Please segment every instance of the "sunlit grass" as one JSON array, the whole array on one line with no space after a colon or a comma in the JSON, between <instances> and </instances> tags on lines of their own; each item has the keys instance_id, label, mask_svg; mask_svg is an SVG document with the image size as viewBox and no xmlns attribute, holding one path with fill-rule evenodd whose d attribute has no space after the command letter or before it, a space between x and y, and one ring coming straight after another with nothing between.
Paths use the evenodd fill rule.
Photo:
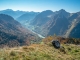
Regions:
<instances>
[{"instance_id":1,"label":"sunlit grass","mask_svg":"<svg viewBox=\"0 0 80 60\"><path fill-rule=\"evenodd\" d=\"M50 44L46 44L43 42L40 43L42 44L33 44L29 46L25 46L12 48L8 48L0 49L0 60L79 60L80 58L80 46L79 46L72 44L61 44L61 48L57 49L55 48Z\"/></svg>"}]
</instances>

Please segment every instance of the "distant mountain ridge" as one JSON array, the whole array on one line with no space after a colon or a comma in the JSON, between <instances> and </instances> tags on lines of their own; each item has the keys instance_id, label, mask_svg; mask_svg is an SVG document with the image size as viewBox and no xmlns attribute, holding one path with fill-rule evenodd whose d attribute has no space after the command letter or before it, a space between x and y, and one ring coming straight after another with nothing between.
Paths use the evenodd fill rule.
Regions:
<instances>
[{"instance_id":1,"label":"distant mountain ridge","mask_svg":"<svg viewBox=\"0 0 80 60\"><path fill-rule=\"evenodd\" d=\"M11 9L4 9L6 10L2 10L1 9L0 14L6 14L11 16L15 19L17 19L24 14L28 14L26 13L31 14L35 14L39 12L34 12L30 11L32 12L26 11L21 11L19 10L15 11Z\"/></svg>"},{"instance_id":2,"label":"distant mountain ridge","mask_svg":"<svg viewBox=\"0 0 80 60\"><path fill-rule=\"evenodd\" d=\"M34 19L37 14L39 14L39 12L35 12L31 11L32 12L26 11L21 11L19 10L15 11L11 9L5 9L7 10L2 10L1 9L0 14L5 14L11 16L16 20L22 24L26 23L27 21L27 23Z\"/></svg>"},{"instance_id":3,"label":"distant mountain ridge","mask_svg":"<svg viewBox=\"0 0 80 60\"><path fill-rule=\"evenodd\" d=\"M25 11L21 11L17 10L19 11L14 11L11 9L5 9L7 10L2 10L1 9L0 14L6 14L11 16L15 19L25 13L27 13Z\"/></svg>"},{"instance_id":4,"label":"distant mountain ridge","mask_svg":"<svg viewBox=\"0 0 80 60\"><path fill-rule=\"evenodd\" d=\"M26 13L22 15L15 19L18 21L22 24L26 22L29 22L34 19L37 15L38 14L40 13L38 12L26 12Z\"/></svg>"}]
</instances>

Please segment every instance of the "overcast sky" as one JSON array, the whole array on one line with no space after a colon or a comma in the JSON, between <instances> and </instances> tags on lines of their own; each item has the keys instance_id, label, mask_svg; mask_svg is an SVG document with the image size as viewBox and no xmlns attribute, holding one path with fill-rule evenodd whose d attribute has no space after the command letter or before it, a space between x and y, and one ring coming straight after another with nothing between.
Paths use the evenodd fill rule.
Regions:
<instances>
[{"instance_id":1,"label":"overcast sky","mask_svg":"<svg viewBox=\"0 0 80 60\"><path fill-rule=\"evenodd\" d=\"M80 0L0 0L0 10L9 9L17 10L30 11L40 12L46 10L48 10L57 11L61 9L64 9L69 12L76 12L80 11Z\"/></svg>"}]
</instances>

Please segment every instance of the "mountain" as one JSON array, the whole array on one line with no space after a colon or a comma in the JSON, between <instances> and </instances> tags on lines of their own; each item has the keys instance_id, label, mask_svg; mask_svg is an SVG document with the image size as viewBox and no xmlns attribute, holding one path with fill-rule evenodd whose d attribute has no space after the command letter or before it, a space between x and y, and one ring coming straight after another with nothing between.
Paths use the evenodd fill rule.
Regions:
<instances>
[{"instance_id":1,"label":"mountain","mask_svg":"<svg viewBox=\"0 0 80 60\"><path fill-rule=\"evenodd\" d=\"M19 11L18 9L18 11L14 11L10 9L8 9L0 11L0 13L7 14L13 17L25 27L27 27L33 31L37 33L43 35L41 36L45 36L54 35L55 34L59 36L70 37L75 37L73 36L77 37L79 35L75 36L75 34L79 32L80 31L75 32L75 30L75 29L79 28L79 18L80 12L72 13L70 13L66 11L63 9L62 9L58 11L52 12L54 11L48 10L47 10L40 12L30 12L26 11L28 12L23 11ZM76 33L74 34L72 33L74 32Z\"/></svg>"},{"instance_id":2,"label":"mountain","mask_svg":"<svg viewBox=\"0 0 80 60\"><path fill-rule=\"evenodd\" d=\"M49 10L45 10L47 11L44 11L40 13L35 17L31 23L32 25L41 26L45 24L48 20L52 20L51 19L50 17L54 14L53 11Z\"/></svg>"},{"instance_id":3,"label":"mountain","mask_svg":"<svg viewBox=\"0 0 80 60\"><path fill-rule=\"evenodd\" d=\"M0 14L0 47L4 47L7 46L12 47L17 46L28 45L31 39L32 40L36 40L35 37L35 35L27 29L26 29L23 27L22 27L20 23L15 20L13 20L15 19L11 17L11 16L3 14Z\"/></svg>"},{"instance_id":4,"label":"mountain","mask_svg":"<svg viewBox=\"0 0 80 60\"><path fill-rule=\"evenodd\" d=\"M79 34L80 32L79 33L80 28L79 30L80 23L79 19L80 21L80 12L72 13L67 12L63 9L60 10L55 12L54 12L50 10L47 10L40 13L32 20L31 25L32 26L34 26L30 28L37 33L42 35L45 36L54 35L55 34L59 36L68 37L80 38Z\"/></svg>"},{"instance_id":5,"label":"mountain","mask_svg":"<svg viewBox=\"0 0 80 60\"><path fill-rule=\"evenodd\" d=\"M61 14L67 18L70 16L70 13L65 11L66 10L62 9L58 11L56 11L56 14Z\"/></svg>"},{"instance_id":6,"label":"mountain","mask_svg":"<svg viewBox=\"0 0 80 60\"><path fill-rule=\"evenodd\" d=\"M53 16L53 19L51 24L48 29L49 29L49 31L48 35L53 35L54 34L59 35L63 35L66 31L68 28L69 22L67 18L68 18L70 14L64 10L59 10L61 11L57 11L59 12ZM65 24L65 25L64 26L64 24Z\"/></svg>"},{"instance_id":7,"label":"mountain","mask_svg":"<svg viewBox=\"0 0 80 60\"><path fill-rule=\"evenodd\" d=\"M43 31L45 30L47 29L43 29L43 24L44 26L46 22L47 23L50 19L51 22L52 18L52 15L56 14L54 12L50 10L45 10L47 11L43 11L36 16L30 23L31 27L30 25L30 29L31 29L37 33L42 34L40 35L47 34Z\"/></svg>"},{"instance_id":8,"label":"mountain","mask_svg":"<svg viewBox=\"0 0 80 60\"><path fill-rule=\"evenodd\" d=\"M75 17L74 20L72 22L70 29L68 29L69 35L68 33L68 37L79 38L80 38L80 14L76 13L75 15L76 19ZM79 11L79 13L80 13L80 12Z\"/></svg>"},{"instance_id":9,"label":"mountain","mask_svg":"<svg viewBox=\"0 0 80 60\"><path fill-rule=\"evenodd\" d=\"M11 9L5 9L7 10L2 10L1 9L0 14L6 14L11 16L15 19L23 14L27 13L25 11L21 11L17 10L18 11L14 11Z\"/></svg>"},{"instance_id":10,"label":"mountain","mask_svg":"<svg viewBox=\"0 0 80 60\"><path fill-rule=\"evenodd\" d=\"M70 17L70 13L65 11L66 10L61 9L61 10L55 12L49 11L51 10L44 11L36 16L33 20L32 25L36 26L34 27L34 31L44 36L50 35L54 35L54 34L58 35L62 35L65 34L65 33L68 28L69 23L68 18ZM64 26L64 24L65 24L65 25Z\"/></svg>"},{"instance_id":11,"label":"mountain","mask_svg":"<svg viewBox=\"0 0 80 60\"><path fill-rule=\"evenodd\" d=\"M26 22L29 22L34 19L37 14L40 14L37 12L26 12L26 13L18 17L16 20L23 24Z\"/></svg>"}]
</instances>

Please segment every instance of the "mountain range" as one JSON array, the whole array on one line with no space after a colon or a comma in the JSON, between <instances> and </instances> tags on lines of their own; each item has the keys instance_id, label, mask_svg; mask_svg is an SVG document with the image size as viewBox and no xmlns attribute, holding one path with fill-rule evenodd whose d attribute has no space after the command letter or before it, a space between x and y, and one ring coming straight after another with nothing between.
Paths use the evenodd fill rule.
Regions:
<instances>
[{"instance_id":1,"label":"mountain range","mask_svg":"<svg viewBox=\"0 0 80 60\"><path fill-rule=\"evenodd\" d=\"M5 9L7 10L2 10L1 9L0 14L6 14L11 16L15 19L22 15L26 13L25 11L21 11L17 10L18 11L14 11L11 9Z\"/></svg>"},{"instance_id":2,"label":"mountain range","mask_svg":"<svg viewBox=\"0 0 80 60\"><path fill-rule=\"evenodd\" d=\"M18 21L22 24L24 24L26 21L28 23L36 17L39 13L40 12L26 12L26 13L22 15L15 19Z\"/></svg>"},{"instance_id":3,"label":"mountain range","mask_svg":"<svg viewBox=\"0 0 80 60\"><path fill-rule=\"evenodd\" d=\"M80 26L79 28L80 20L80 12L72 13L67 12L63 9L60 10L55 12L54 12L50 10L47 10L42 12L36 16L30 24L35 27L33 29L33 30L38 33L44 36L54 35L55 34L59 36L70 37L76 38L80 38L79 34Z\"/></svg>"},{"instance_id":4,"label":"mountain range","mask_svg":"<svg viewBox=\"0 0 80 60\"><path fill-rule=\"evenodd\" d=\"M11 9L5 9L7 10L2 10L1 9L0 14L4 14L8 15L12 17L16 20L20 22L22 24L24 24L26 22L30 22L30 20L33 20L36 15L40 13L39 12L35 12L31 11L32 12L26 11L21 11L19 10L15 11Z\"/></svg>"},{"instance_id":5,"label":"mountain range","mask_svg":"<svg viewBox=\"0 0 80 60\"><path fill-rule=\"evenodd\" d=\"M80 29L79 25L80 23L79 19L80 21L80 12L71 13L66 11L63 9L62 9L58 11L52 12L54 11L48 10L47 10L40 12L34 12L22 11L14 11L10 9L8 9L6 10L2 10L7 12L5 13L4 11L4 14L8 13L7 14L11 16L16 20L22 24L23 26L26 25L24 26L35 32L45 37L47 36L56 34L57 36L70 37L76 38L80 38L79 32L80 33L79 31ZM13 12L14 12L17 14L11 13ZM13 16L18 16L16 18ZM2 12L1 10L0 13ZM6 11L8 10L8 12ZM12 12L10 12L11 10ZM20 12L18 13L16 12Z\"/></svg>"}]
</instances>

